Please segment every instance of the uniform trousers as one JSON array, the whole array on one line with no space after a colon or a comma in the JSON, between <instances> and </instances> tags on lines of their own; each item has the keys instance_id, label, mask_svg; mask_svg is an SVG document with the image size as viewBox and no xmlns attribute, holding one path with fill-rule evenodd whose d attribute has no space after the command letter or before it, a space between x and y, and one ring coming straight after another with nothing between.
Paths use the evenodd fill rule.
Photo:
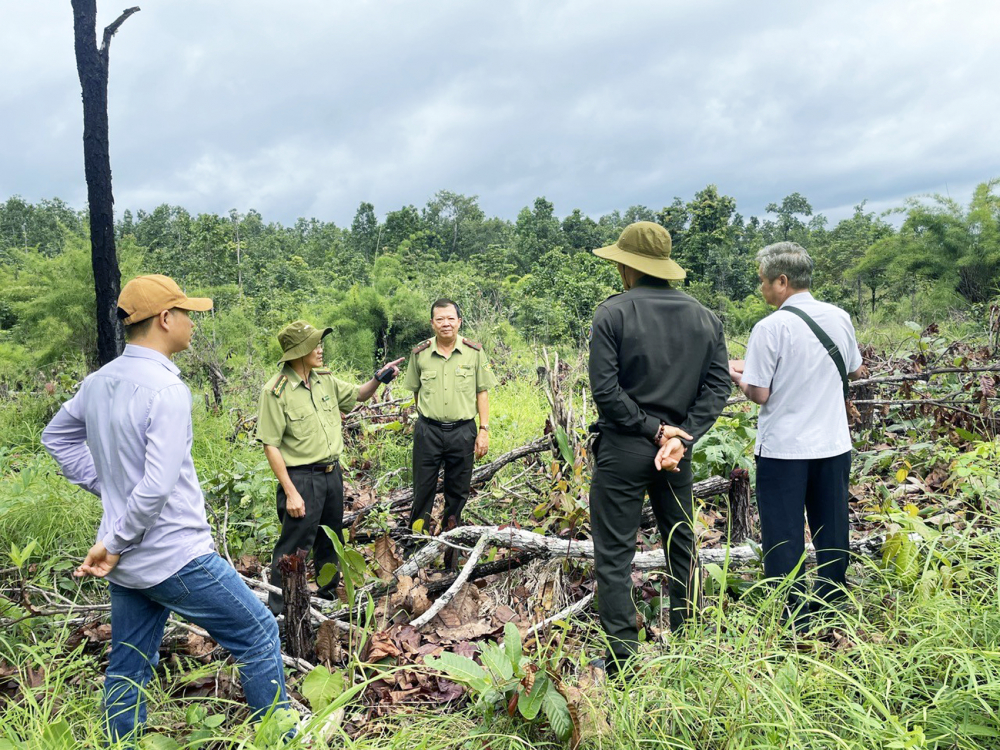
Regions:
<instances>
[{"instance_id":1,"label":"uniform trousers","mask_svg":"<svg viewBox=\"0 0 1000 750\"><path fill-rule=\"evenodd\" d=\"M694 549L692 478L690 459L681 460L679 472L657 471L653 462L657 450L651 441L641 436L620 434L604 429L595 442L596 466L590 492L591 522L595 553L595 574L597 582L598 611L602 626L609 639L609 657L616 662L627 660L638 648L637 612L632 596L631 568L635 553L643 503L647 492L662 540L667 563L671 629L676 631L693 612L690 596L695 569Z\"/></svg>"},{"instance_id":2,"label":"uniform trousers","mask_svg":"<svg viewBox=\"0 0 1000 750\"><path fill-rule=\"evenodd\" d=\"M794 572L795 578L789 595L787 611L794 614L796 628L803 629L808 625L808 613L843 595L849 552L849 514L848 501L851 455L849 451L834 457L798 460L757 457L756 492L761 527L765 574L769 578L784 578ZM807 517L817 559L817 578L814 601L807 606L800 576L803 571L804 539L804 516Z\"/></svg>"},{"instance_id":3,"label":"uniform trousers","mask_svg":"<svg viewBox=\"0 0 1000 750\"><path fill-rule=\"evenodd\" d=\"M413 470L414 492L410 520L410 530L418 519L423 520L423 532L428 533L440 469L444 467L443 489L445 504L442 528L447 528L453 518L456 525L460 522L462 511L469 497L474 460L474 452L477 429L474 419L459 423L452 429L448 430L420 418L415 425L413 443Z\"/></svg>"},{"instance_id":4,"label":"uniform trousers","mask_svg":"<svg viewBox=\"0 0 1000 750\"><path fill-rule=\"evenodd\" d=\"M272 556L270 577L272 585L281 588L281 574L277 564L284 555L292 554L301 549L312 550L315 570L318 578L326 564L337 564L337 556L332 542L326 532L320 529L321 524L327 526L337 533L342 531L344 507L343 480L339 463L334 462L332 470L327 473L296 467L288 467L289 477L305 503L305 516L295 518L286 511L286 493L279 483L276 497L277 513L281 526L281 531ZM279 593L269 593L268 606L276 616L283 611L283 596ZM336 575L326 586L320 588L316 595L333 599L340 575Z\"/></svg>"}]
</instances>

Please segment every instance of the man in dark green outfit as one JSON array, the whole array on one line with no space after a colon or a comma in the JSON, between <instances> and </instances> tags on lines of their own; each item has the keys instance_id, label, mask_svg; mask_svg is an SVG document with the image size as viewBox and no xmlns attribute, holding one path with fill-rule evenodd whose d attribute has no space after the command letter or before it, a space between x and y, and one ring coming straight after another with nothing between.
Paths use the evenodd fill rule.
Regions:
<instances>
[{"instance_id":1,"label":"man in dark green outfit","mask_svg":"<svg viewBox=\"0 0 1000 750\"><path fill-rule=\"evenodd\" d=\"M669 579L670 627L675 632L694 611L689 594L696 567L694 546L692 480L690 448L714 424L731 391L722 322L711 312L670 283L685 279L685 271L670 258L671 240L666 228L651 222L639 222L626 227L616 244L594 250L595 255L616 262L626 291L604 301L595 312L591 334L589 368L590 384L598 414L595 470L590 495L599 616L610 643L607 665L609 673L617 671L638 649L636 609L632 599L631 572L644 497L648 493L663 542Z\"/></svg>"},{"instance_id":2,"label":"man in dark green outfit","mask_svg":"<svg viewBox=\"0 0 1000 750\"><path fill-rule=\"evenodd\" d=\"M404 387L414 392L419 418L414 431L413 462L414 495L409 527L429 534L432 508L440 469L444 466L444 492L445 506L441 527L446 529L458 525L469 494L474 459L485 456L489 446L489 412L488 391L497 384L481 344L459 336L461 319L457 304L449 299L439 299L432 304L431 325L435 335L414 348L403 383ZM479 416L478 429L473 417Z\"/></svg>"},{"instance_id":3,"label":"man in dark green outfit","mask_svg":"<svg viewBox=\"0 0 1000 750\"><path fill-rule=\"evenodd\" d=\"M256 439L263 444L266 457L279 483L277 491L277 511L282 529L271 560L271 584L281 587L281 576L277 566L282 556L293 553L300 549L313 550L315 569L318 576L326 564L336 563L335 551L330 538L318 528L325 525L340 533L343 516L343 485L339 460L344 447L340 414L350 412L358 401L365 401L374 395L380 382L388 384L397 373L402 358L382 366L372 379L360 386L343 382L323 367L322 339L332 328L318 329L301 319L286 326L277 336L283 351L280 371L267 382L260 394ZM283 611L283 596L271 592L268 605L275 615ZM337 577L316 593L320 597L332 599Z\"/></svg>"}]
</instances>

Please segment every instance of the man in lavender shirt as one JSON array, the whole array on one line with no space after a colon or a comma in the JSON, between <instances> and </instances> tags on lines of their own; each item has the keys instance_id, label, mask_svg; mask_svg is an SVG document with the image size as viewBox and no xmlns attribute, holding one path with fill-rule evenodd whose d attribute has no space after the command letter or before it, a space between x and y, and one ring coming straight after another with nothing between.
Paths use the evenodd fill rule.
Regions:
<instances>
[{"instance_id":1,"label":"man in lavender shirt","mask_svg":"<svg viewBox=\"0 0 1000 750\"><path fill-rule=\"evenodd\" d=\"M165 623L171 611L202 627L236 658L246 699L257 719L270 709L287 705L278 629L274 618L214 549L203 498L191 456L192 436L191 395L170 357L189 347L193 326L188 311L208 311L213 305L209 298L187 298L174 281L163 275L140 276L124 286L118 301L118 316L123 320L128 343L122 355L85 379L74 397L66 402L43 432L42 441L69 481L102 498L103 514L97 541L74 574L108 579L111 598L112 643L104 690L106 729L111 741L125 739L136 743L146 719L144 688L156 666Z\"/></svg>"}]
</instances>

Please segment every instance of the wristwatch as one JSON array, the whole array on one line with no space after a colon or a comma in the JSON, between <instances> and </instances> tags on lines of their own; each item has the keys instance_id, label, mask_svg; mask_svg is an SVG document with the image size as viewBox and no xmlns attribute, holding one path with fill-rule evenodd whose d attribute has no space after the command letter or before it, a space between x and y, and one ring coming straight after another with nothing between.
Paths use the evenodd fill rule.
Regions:
<instances>
[{"instance_id":1,"label":"wristwatch","mask_svg":"<svg viewBox=\"0 0 1000 750\"><path fill-rule=\"evenodd\" d=\"M480 425L479 429L482 431L484 431L489 432L489 428L488 425Z\"/></svg>"}]
</instances>

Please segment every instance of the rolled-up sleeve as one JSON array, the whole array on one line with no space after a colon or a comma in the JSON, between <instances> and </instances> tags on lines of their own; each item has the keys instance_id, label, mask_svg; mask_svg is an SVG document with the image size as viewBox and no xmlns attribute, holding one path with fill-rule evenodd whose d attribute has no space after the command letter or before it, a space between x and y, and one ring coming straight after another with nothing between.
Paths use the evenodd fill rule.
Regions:
<instances>
[{"instance_id":1,"label":"rolled-up sleeve","mask_svg":"<svg viewBox=\"0 0 1000 750\"><path fill-rule=\"evenodd\" d=\"M342 380L334 378L334 382L338 406L341 412L346 413L350 412L357 403L359 394L360 387Z\"/></svg>"},{"instance_id":2,"label":"rolled-up sleeve","mask_svg":"<svg viewBox=\"0 0 1000 750\"><path fill-rule=\"evenodd\" d=\"M87 432L85 420L77 412L76 396L63 405L43 431L41 439L43 446L57 462L67 480L95 495L100 496L100 485L93 457L86 442Z\"/></svg>"},{"instance_id":3,"label":"rolled-up sleeve","mask_svg":"<svg viewBox=\"0 0 1000 750\"><path fill-rule=\"evenodd\" d=\"M654 439L659 429L660 420L645 413L639 406L622 388L619 381L619 370L618 351L620 332L616 330L610 313L603 307L598 307L594 316L588 368L591 388L595 404L601 416L621 432L642 434L650 440Z\"/></svg>"},{"instance_id":4,"label":"rolled-up sleeve","mask_svg":"<svg viewBox=\"0 0 1000 750\"><path fill-rule=\"evenodd\" d=\"M140 542L148 529L155 523L178 481L183 463L188 451L186 438L191 428L191 396L186 386L178 384L159 391L151 402L146 433L146 450L143 476L129 495L125 512L112 522L111 531L102 540L109 553L119 554Z\"/></svg>"}]
</instances>

